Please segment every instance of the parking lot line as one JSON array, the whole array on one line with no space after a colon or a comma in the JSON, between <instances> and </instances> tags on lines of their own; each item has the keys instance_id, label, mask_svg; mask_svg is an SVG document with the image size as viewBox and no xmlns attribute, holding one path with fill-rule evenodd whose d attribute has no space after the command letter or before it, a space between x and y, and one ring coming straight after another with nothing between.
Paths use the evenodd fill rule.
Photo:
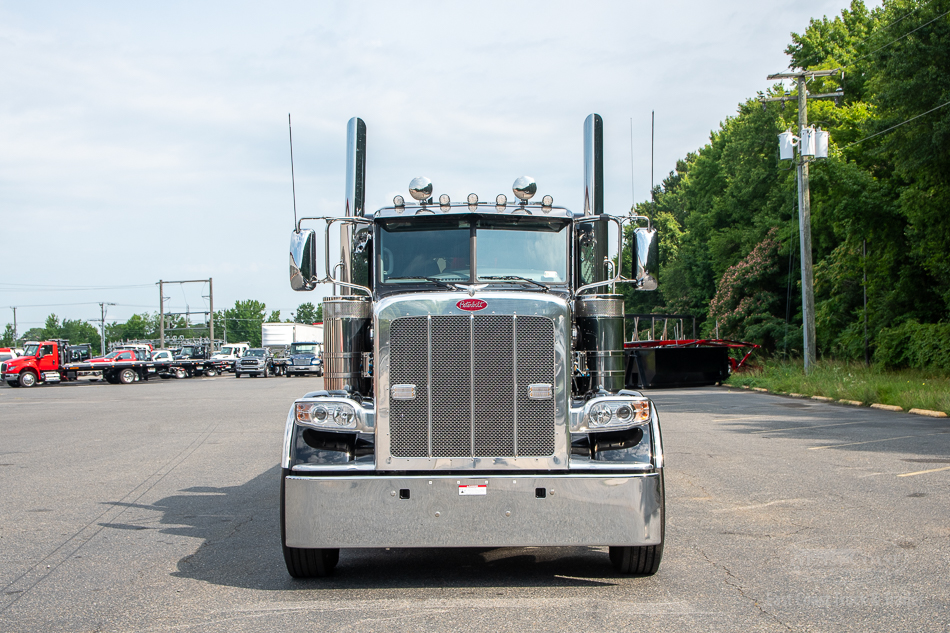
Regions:
<instances>
[{"instance_id":1,"label":"parking lot line","mask_svg":"<svg viewBox=\"0 0 950 633\"><path fill-rule=\"evenodd\" d=\"M950 431L942 431L940 432L916 435L901 436L876 440L829 445L813 447L809 447L808 450L820 450L829 448L842 447L892 441L901 439L930 436L940 434L950 433Z\"/></svg>"},{"instance_id":2,"label":"parking lot line","mask_svg":"<svg viewBox=\"0 0 950 633\"><path fill-rule=\"evenodd\" d=\"M899 477L903 477L912 476L930 473L942 471L950 470L950 466L946 466L948 467L944 467L913 472L900 474L896 475Z\"/></svg>"}]
</instances>

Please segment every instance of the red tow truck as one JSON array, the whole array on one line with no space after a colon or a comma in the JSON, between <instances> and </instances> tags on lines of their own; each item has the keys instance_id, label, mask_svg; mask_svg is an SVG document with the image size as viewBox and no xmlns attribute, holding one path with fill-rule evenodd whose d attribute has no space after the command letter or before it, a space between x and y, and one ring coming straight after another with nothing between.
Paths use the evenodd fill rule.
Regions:
<instances>
[{"instance_id":1,"label":"red tow truck","mask_svg":"<svg viewBox=\"0 0 950 633\"><path fill-rule=\"evenodd\" d=\"M0 364L0 376L12 387L31 387L39 383L56 383L76 380L82 372L101 371L105 381L112 384L129 384L140 380L144 381L156 375L161 377L214 376L230 368L230 361L196 359L152 360L148 351L140 346L124 346L103 357L80 362L70 362L68 340L55 339L38 343L25 344L23 355Z\"/></svg>"},{"instance_id":2,"label":"red tow truck","mask_svg":"<svg viewBox=\"0 0 950 633\"><path fill-rule=\"evenodd\" d=\"M23 355L11 359L0 364L0 374L10 387L31 387L38 383L58 383L67 380L66 373L64 367L68 359L68 340L55 339L36 343L26 343Z\"/></svg>"}]
</instances>

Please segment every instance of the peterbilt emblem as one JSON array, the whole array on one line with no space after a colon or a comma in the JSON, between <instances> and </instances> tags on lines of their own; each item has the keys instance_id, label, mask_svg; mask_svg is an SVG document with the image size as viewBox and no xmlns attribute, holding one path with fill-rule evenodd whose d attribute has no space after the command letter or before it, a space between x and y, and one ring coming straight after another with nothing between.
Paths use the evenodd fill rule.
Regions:
<instances>
[{"instance_id":1,"label":"peterbilt emblem","mask_svg":"<svg viewBox=\"0 0 950 633\"><path fill-rule=\"evenodd\" d=\"M464 299L457 302L456 305L459 309L467 311L477 311L485 309L489 305L485 301L478 299Z\"/></svg>"}]
</instances>

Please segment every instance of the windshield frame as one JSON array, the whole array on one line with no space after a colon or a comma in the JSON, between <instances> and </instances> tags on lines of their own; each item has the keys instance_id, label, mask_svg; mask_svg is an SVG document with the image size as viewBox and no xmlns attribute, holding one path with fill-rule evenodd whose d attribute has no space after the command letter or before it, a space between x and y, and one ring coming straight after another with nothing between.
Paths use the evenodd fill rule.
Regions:
<instances>
[{"instance_id":1,"label":"windshield frame","mask_svg":"<svg viewBox=\"0 0 950 633\"><path fill-rule=\"evenodd\" d=\"M456 284L485 284L489 287L510 287L515 284L521 289L533 289L537 291L557 290L569 291L574 273L571 258L573 238L573 219L566 217L553 217L470 213L447 216L431 216L387 217L377 221L375 243L379 245L375 250L374 280L376 292L381 295L403 292L437 289L442 290L453 289ZM530 232L532 223L538 227L545 226L554 229L540 232L565 233L564 256L562 267L566 277L561 281L519 281L515 279L478 279L479 271L477 258L479 229L516 229ZM469 231L469 267L467 279L449 278L441 279L442 274L408 279L395 284L383 280L384 235L388 226L399 225L410 227L414 231L449 229L453 224L460 229L462 223L467 223Z\"/></svg>"}]
</instances>

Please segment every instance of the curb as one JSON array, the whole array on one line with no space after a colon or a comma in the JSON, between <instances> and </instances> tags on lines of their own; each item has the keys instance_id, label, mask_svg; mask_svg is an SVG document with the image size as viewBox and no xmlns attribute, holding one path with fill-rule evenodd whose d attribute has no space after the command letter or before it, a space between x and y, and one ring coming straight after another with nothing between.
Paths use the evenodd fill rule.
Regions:
<instances>
[{"instance_id":1,"label":"curb","mask_svg":"<svg viewBox=\"0 0 950 633\"><path fill-rule=\"evenodd\" d=\"M861 401L847 400L840 400L839 403L848 405L853 406L862 406L863 403Z\"/></svg>"},{"instance_id":2,"label":"curb","mask_svg":"<svg viewBox=\"0 0 950 633\"><path fill-rule=\"evenodd\" d=\"M948 417L946 413L942 411L938 411L922 409L912 408L908 413L914 414L937 418L946 418Z\"/></svg>"},{"instance_id":3,"label":"curb","mask_svg":"<svg viewBox=\"0 0 950 633\"><path fill-rule=\"evenodd\" d=\"M889 411L898 412L903 412L903 408L899 406L893 405L888 405L879 403L875 403L870 405L871 409L872 408Z\"/></svg>"},{"instance_id":4,"label":"curb","mask_svg":"<svg viewBox=\"0 0 950 633\"><path fill-rule=\"evenodd\" d=\"M811 396L811 399L818 401L827 402L834 402L834 399L829 397L820 396L814 395L816 396Z\"/></svg>"}]
</instances>

